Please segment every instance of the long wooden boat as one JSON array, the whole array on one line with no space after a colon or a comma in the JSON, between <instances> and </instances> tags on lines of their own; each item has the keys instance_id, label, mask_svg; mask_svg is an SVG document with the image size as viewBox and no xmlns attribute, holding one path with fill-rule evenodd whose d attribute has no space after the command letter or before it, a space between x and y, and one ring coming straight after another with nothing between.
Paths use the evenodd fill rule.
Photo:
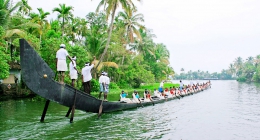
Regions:
<instances>
[{"instance_id":1,"label":"long wooden boat","mask_svg":"<svg viewBox=\"0 0 260 140\"><path fill-rule=\"evenodd\" d=\"M65 85L61 84L54 80L55 73L53 71L47 64L29 44L26 40L20 38L20 56L21 66L22 78L25 83L30 90L46 99L60 104L71 108L74 104L74 96L76 92L75 105L75 109L76 109L88 112L98 113L102 101L80 90L78 90L66 84ZM107 101L109 102L103 102L103 107L102 112L110 112L135 108L142 106L152 105L158 103L160 103L172 100L177 99L177 97L173 97L171 98L154 100L152 104L152 102L132 103L124 103L117 101L113 102ZM47 77L43 76L46 75Z\"/></svg>"}]
</instances>

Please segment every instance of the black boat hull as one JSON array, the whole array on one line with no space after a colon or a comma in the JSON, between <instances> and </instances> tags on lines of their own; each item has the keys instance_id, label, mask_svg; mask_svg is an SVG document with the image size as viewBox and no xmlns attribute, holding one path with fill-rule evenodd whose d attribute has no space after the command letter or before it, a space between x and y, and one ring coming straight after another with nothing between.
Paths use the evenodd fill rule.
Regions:
<instances>
[{"instance_id":1,"label":"black boat hull","mask_svg":"<svg viewBox=\"0 0 260 140\"><path fill-rule=\"evenodd\" d=\"M98 113L100 105L102 101L92 96L74 88L68 85L63 85L53 80L55 75L55 74L52 70L47 64L29 44L24 39L20 39L20 50L22 79L30 90L39 95L51 101L56 102L60 104L68 107L72 107L74 103L74 97L75 93L77 94L76 99L75 105L75 109L76 109L88 112ZM125 110L139 107L142 105L139 103L132 103L110 102L103 102L103 112L111 112L121 110ZM154 100L153 103L161 103L166 101L165 99L160 100ZM152 105L152 102L142 102L143 106ZM168 98L167 101L172 100L177 98L175 97L173 98ZM44 77L45 74L48 77Z\"/></svg>"}]
</instances>

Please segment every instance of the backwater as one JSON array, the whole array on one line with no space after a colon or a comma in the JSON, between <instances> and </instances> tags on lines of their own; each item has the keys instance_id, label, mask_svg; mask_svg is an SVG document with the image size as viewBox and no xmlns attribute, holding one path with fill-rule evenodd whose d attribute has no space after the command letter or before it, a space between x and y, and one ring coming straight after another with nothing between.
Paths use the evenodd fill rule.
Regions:
<instances>
[{"instance_id":1,"label":"backwater","mask_svg":"<svg viewBox=\"0 0 260 140\"><path fill-rule=\"evenodd\" d=\"M11 139L77 139L98 139L102 140L114 139L118 140L125 139L147 139L200 140L260 140L260 84L252 83L240 83L236 81L231 81L211 80L212 88L196 94L182 98L151 106L124 111L103 114L99 120L96 114L77 110L75 113L74 122L69 124L69 118L65 118L68 108L52 102L50 104L45 119L44 124L40 122L41 115L46 101L37 101L30 99L9 100L0 102L0 140ZM186 85L190 81L183 81Z\"/></svg>"}]
</instances>

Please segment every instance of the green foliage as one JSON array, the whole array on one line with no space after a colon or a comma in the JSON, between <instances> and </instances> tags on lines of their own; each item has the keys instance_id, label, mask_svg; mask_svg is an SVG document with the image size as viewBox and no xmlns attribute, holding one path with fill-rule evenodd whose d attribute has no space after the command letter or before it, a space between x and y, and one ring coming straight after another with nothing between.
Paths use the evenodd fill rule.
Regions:
<instances>
[{"instance_id":1,"label":"green foliage","mask_svg":"<svg viewBox=\"0 0 260 140\"><path fill-rule=\"evenodd\" d=\"M120 89L118 85L116 83L112 82L109 84L109 88L112 89Z\"/></svg>"},{"instance_id":2,"label":"green foliage","mask_svg":"<svg viewBox=\"0 0 260 140\"><path fill-rule=\"evenodd\" d=\"M4 31L2 27L0 25L0 79L4 79L8 77L9 75L9 66L8 61L10 61L10 55L6 54L5 50L6 44L6 43L3 39Z\"/></svg>"},{"instance_id":3,"label":"green foliage","mask_svg":"<svg viewBox=\"0 0 260 140\"><path fill-rule=\"evenodd\" d=\"M247 81L246 77L242 76L240 77L239 78L238 76L237 81L242 82L246 82Z\"/></svg>"},{"instance_id":4,"label":"green foliage","mask_svg":"<svg viewBox=\"0 0 260 140\"><path fill-rule=\"evenodd\" d=\"M99 80L93 79L91 81L91 91L96 92L98 92L100 89L99 90L100 86L100 85L98 81Z\"/></svg>"},{"instance_id":5,"label":"green foliage","mask_svg":"<svg viewBox=\"0 0 260 140\"><path fill-rule=\"evenodd\" d=\"M146 89L151 90L158 89L160 85L160 83L153 83L151 84L145 84L140 86L140 89ZM173 83L164 83L164 88L177 87L179 87L179 84Z\"/></svg>"}]
</instances>

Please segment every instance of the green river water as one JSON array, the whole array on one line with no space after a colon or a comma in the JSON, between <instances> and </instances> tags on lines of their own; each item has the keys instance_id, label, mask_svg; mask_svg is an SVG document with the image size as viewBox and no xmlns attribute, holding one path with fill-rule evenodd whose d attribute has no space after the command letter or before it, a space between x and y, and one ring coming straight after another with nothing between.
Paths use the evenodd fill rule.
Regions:
<instances>
[{"instance_id":1,"label":"green river water","mask_svg":"<svg viewBox=\"0 0 260 140\"><path fill-rule=\"evenodd\" d=\"M75 113L74 123L69 123L69 118L65 118L68 108L55 103L51 102L46 115L44 123L39 122L46 101L35 101L31 99L23 99L3 101L0 102L0 140L41 139L87 139L94 140L98 139L105 140L119 140L124 139L128 140L139 139L155 139L192 140L260 140L260 85L251 83L239 83L235 81L212 81L212 88L203 92L182 98L179 100L174 100L152 106L124 111L103 114L99 120L96 114L77 110Z\"/></svg>"}]
</instances>

